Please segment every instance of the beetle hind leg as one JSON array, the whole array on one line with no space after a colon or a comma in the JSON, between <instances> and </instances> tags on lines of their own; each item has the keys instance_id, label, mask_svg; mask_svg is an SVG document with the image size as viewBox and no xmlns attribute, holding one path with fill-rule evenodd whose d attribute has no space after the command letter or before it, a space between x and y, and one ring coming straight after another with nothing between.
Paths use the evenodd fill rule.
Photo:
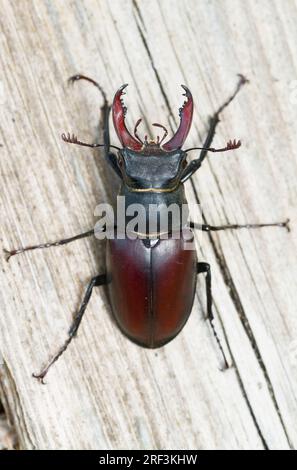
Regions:
<instances>
[{"instance_id":1,"label":"beetle hind leg","mask_svg":"<svg viewBox=\"0 0 297 470\"><path fill-rule=\"evenodd\" d=\"M42 370L39 374L32 374L34 378L38 379L41 383L45 384L44 379L48 372L50 368L59 358L66 350L72 340L75 336L77 332L89 301L91 297L92 291L94 286L100 286L106 284L107 280L106 275L102 274L103 275L98 275L92 278L88 285L81 305L79 310L75 316L72 323L68 333L68 337L64 343L59 349L56 354L52 356L48 363Z\"/></svg>"},{"instance_id":2,"label":"beetle hind leg","mask_svg":"<svg viewBox=\"0 0 297 470\"><path fill-rule=\"evenodd\" d=\"M209 322L214 336L218 346L223 359L223 363L224 365L222 370L228 369L230 367L225 354L220 340L214 325L214 317L212 307L212 301L211 278L211 269L209 263L203 262L197 262L197 274L203 273L206 274L206 279L205 277L206 285L207 311L206 319L210 321Z\"/></svg>"}]
</instances>

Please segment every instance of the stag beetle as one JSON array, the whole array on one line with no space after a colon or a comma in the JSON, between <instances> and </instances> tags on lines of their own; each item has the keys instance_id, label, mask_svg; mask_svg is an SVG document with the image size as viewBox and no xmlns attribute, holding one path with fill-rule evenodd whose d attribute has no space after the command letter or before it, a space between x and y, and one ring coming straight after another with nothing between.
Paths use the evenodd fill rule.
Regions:
<instances>
[{"instance_id":1,"label":"stag beetle","mask_svg":"<svg viewBox=\"0 0 297 470\"><path fill-rule=\"evenodd\" d=\"M77 332L94 287L106 284L113 313L120 329L132 341L146 348L158 348L169 342L181 331L189 316L192 308L196 286L197 273L206 273L207 315L223 357L225 366L229 367L224 352L213 325L211 282L211 271L209 263L197 261L196 251L184 248L193 235L191 228L207 231L274 226L288 227L288 221L277 223L213 226L206 224L199 225L192 222L185 224L181 221L177 227L170 218L165 239L162 235L158 218L157 231L141 233L136 232L134 238L116 236L107 240L106 259L106 272L92 278L87 288L80 308L75 317L66 341L40 373L32 375L42 382L50 367L63 353ZM234 92L223 104L211 118L208 134L203 146L183 150L182 147L190 130L194 108L192 95L188 88L183 85L185 101L179 112L180 122L176 133L166 142L168 132L163 125L156 123L152 125L163 130L163 137L150 141L147 136L142 141L137 131L141 118L136 123L133 136L128 130L125 123L126 108L123 102L122 96L127 85L123 85L116 93L111 108L102 87L94 80L82 75L75 75L69 79L71 83L80 80L86 80L96 86L100 91L104 101L102 108L104 127L104 144L89 144L81 141L74 135L62 134L62 138L65 142L93 148L103 147L106 159L121 180L120 194L125 197L125 204L140 203L147 210L150 205L166 207L173 202L179 207L187 204L183 185L200 167L208 152L224 152L239 148L241 141L229 141L225 147L217 149L210 147L214 136L221 112L230 104L247 80L241 74ZM75 236L51 243L25 247L10 251L6 250L7 258L25 251L62 245L94 234L93 229ZM112 109L113 123L122 148L110 145L109 132L109 115ZM197 149L201 151L198 158L187 162L187 152ZM124 221L128 227L129 218ZM117 154L112 152L113 148L117 150ZM177 231L181 236L175 238Z\"/></svg>"}]
</instances>

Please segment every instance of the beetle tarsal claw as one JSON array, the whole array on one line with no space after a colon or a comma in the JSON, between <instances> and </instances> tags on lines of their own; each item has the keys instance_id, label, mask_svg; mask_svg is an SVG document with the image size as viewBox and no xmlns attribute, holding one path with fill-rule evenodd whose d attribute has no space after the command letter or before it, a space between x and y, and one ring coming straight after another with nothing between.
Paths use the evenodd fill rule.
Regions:
<instances>
[{"instance_id":1,"label":"beetle tarsal claw","mask_svg":"<svg viewBox=\"0 0 297 470\"><path fill-rule=\"evenodd\" d=\"M248 83L251 81L243 75L244 74L238 73L237 75L240 79L240 85L242 85L246 83Z\"/></svg>"},{"instance_id":2,"label":"beetle tarsal claw","mask_svg":"<svg viewBox=\"0 0 297 470\"><path fill-rule=\"evenodd\" d=\"M290 224L290 219L288 219L290 218L286 219L286 221L280 224L280 226L285 227L289 233L291 231Z\"/></svg>"},{"instance_id":3,"label":"beetle tarsal claw","mask_svg":"<svg viewBox=\"0 0 297 470\"><path fill-rule=\"evenodd\" d=\"M6 262L10 262L9 261L11 257L12 256L17 253L13 252L15 251L10 251L4 248L3 247L4 257Z\"/></svg>"},{"instance_id":4,"label":"beetle tarsal claw","mask_svg":"<svg viewBox=\"0 0 297 470\"><path fill-rule=\"evenodd\" d=\"M38 382L44 385L46 385L46 382L44 380L44 375L42 374L38 374L32 373L32 376L38 380Z\"/></svg>"},{"instance_id":5,"label":"beetle tarsal claw","mask_svg":"<svg viewBox=\"0 0 297 470\"><path fill-rule=\"evenodd\" d=\"M69 85L73 85L75 81L79 80L80 76L81 75L76 75L69 77L67 81L67 82Z\"/></svg>"}]
</instances>

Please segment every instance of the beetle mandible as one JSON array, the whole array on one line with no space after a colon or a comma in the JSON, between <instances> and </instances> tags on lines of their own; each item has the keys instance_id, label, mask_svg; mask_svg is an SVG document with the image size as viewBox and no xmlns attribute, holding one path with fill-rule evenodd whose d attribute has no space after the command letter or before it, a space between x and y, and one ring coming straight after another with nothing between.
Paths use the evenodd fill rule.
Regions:
<instances>
[{"instance_id":1,"label":"beetle mandible","mask_svg":"<svg viewBox=\"0 0 297 470\"><path fill-rule=\"evenodd\" d=\"M192 308L196 286L197 274L202 273L206 275L207 316L209 320L224 360L225 368L229 365L213 325L213 318L211 284L211 271L209 263L197 261L196 251L185 249L185 245L193 235L191 229L198 229L206 232L230 229L253 228L271 226L288 227L289 220L278 223L254 224L231 224L216 226L191 222L186 225L179 219L178 226L171 218L165 235L161 230L158 218L157 231L152 232L149 228L145 233L134 232L135 237L116 237L107 241L106 254L106 272L93 277L88 285L80 308L75 316L66 341L39 374L32 375L42 382L52 364L62 355L77 332L94 287L106 284L113 313L122 332L135 343L147 348L161 347L170 341L181 331L189 316ZM225 147L217 149L211 147L220 115L235 97L241 88L248 80L241 74L234 92L219 108L210 119L208 133L203 146L182 150L191 126L194 106L190 90L183 85L185 101L179 112L180 122L176 133L166 142L168 131L163 125L156 123L152 125L163 130L163 137L150 141L146 135L143 141L138 134L139 119L135 126L133 136L128 130L125 123L126 108L123 103L122 96L127 85L123 85L115 94L113 105L109 106L105 93L99 84L90 78L83 75L75 75L69 79L70 83L80 80L86 80L96 86L100 91L104 101L102 108L104 127L104 144L89 144L81 141L74 135L62 134L62 138L65 142L93 148L103 147L106 159L121 180L120 194L125 197L126 207L134 203L141 203L147 215L149 206L167 207L174 202L179 208L187 204L183 185L200 167L208 152L223 152L237 149L242 145L240 141L230 140ZM62 245L95 234L93 229L78 235L54 242L29 246L9 251L5 250L8 258L25 251ZM113 123L122 148L110 144L109 133L109 116L112 110ZM198 158L188 162L187 152L197 149L201 151ZM113 153L110 149L117 149L117 154ZM128 227L129 218L124 221ZM177 232L181 235L175 238Z\"/></svg>"}]
</instances>

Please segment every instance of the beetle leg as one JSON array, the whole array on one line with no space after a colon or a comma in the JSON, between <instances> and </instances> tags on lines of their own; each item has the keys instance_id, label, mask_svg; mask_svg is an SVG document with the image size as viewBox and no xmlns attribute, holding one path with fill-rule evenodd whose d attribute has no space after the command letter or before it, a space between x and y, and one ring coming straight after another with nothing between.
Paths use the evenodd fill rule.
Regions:
<instances>
[{"instance_id":1,"label":"beetle leg","mask_svg":"<svg viewBox=\"0 0 297 470\"><path fill-rule=\"evenodd\" d=\"M199 230L208 232L213 231L221 231L231 229L243 229L241 228L251 229L267 227L281 227L286 228L288 232L290 231L290 227L289 225L290 219L286 219L286 221L282 222L269 223L255 224L227 224L219 226L215 226L206 224L199 224L192 222L190 222L190 228L197 229Z\"/></svg>"},{"instance_id":2,"label":"beetle leg","mask_svg":"<svg viewBox=\"0 0 297 470\"><path fill-rule=\"evenodd\" d=\"M103 98L105 104L106 102L107 104L107 98L105 93L102 87L94 80L93 79L86 76L79 74L75 74L77 75L72 76L68 79L68 83L71 84L75 84L73 83L79 80L85 80L93 84L100 92Z\"/></svg>"},{"instance_id":3,"label":"beetle leg","mask_svg":"<svg viewBox=\"0 0 297 470\"><path fill-rule=\"evenodd\" d=\"M205 262L197 262L197 274L204 273L206 274L206 287L207 309L207 317L206 317L209 321L216 341L223 358L224 364L224 369L230 368L228 363L221 343L213 323L214 319L212 307L212 301L211 278L211 269L209 264Z\"/></svg>"},{"instance_id":4,"label":"beetle leg","mask_svg":"<svg viewBox=\"0 0 297 470\"><path fill-rule=\"evenodd\" d=\"M34 378L38 379L42 383L44 384L44 378L48 372L50 368L59 358L66 350L72 340L75 336L77 332L84 314L92 293L93 287L102 285L106 284L107 280L106 275L102 274L103 275L98 275L92 278L88 286L86 291L81 305L79 310L75 316L72 324L70 328L68 333L68 337L64 343L59 349L56 354L52 357L44 369L38 374L32 374Z\"/></svg>"},{"instance_id":5,"label":"beetle leg","mask_svg":"<svg viewBox=\"0 0 297 470\"><path fill-rule=\"evenodd\" d=\"M103 117L103 125L104 141L104 145L105 151L108 155L110 146L109 131L109 114L111 107L108 102L106 95L103 89L99 83L92 79L86 76L79 74L72 76L68 79L68 84L73 84L77 81L81 80L85 80L93 84L100 92L103 99L103 104L101 108L102 113ZM91 146L93 144L87 144Z\"/></svg>"},{"instance_id":6,"label":"beetle leg","mask_svg":"<svg viewBox=\"0 0 297 470\"><path fill-rule=\"evenodd\" d=\"M42 244L34 245L23 247L9 251L10 250L3 249L7 263L12 256L28 251L39 249L47 248L64 245L80 239L95 235L96 237L96 233L106 232L106 227L105 223L101 230L96 229L96 228L71 237L69 238L59 240L52 242L47 242ZM114 229L117 227L114 225Z\"/></svg>"},{"instance_id":7,"label":"beetle leg","mask_svg":"<svg viewBox=\"0 0 297 470\"><path fill-rule=\"evenodd\" d=\"M52 242L48 242L36 245L34 245L23 247L9 251L9 250L4 249L4 251L6 255L6 261L9 261L10 258L15 255L18 254L28 251L38 249L48 248L50 247L59 246L87 237L94 235L94 229L93 229L86 232L73 236L69 238L59 240Z\"/></svg>"},{"instance_id":8,"label":"beetle leg","mask_svg":"<svg viewBox=\"0 0 297 470\"><path fill-rule=\"evenodd\" d=\"M105 93L102 87L94 80L88 77L83 75L78 74L73 76L68 79L68 83L72 84L79 80L85 80L93 84L100 92L102 96L104 102L101 108L102 115L103 129L103 139L104 143L103 145L97 144L88 144L78 141L69 143L75 143L79 145L86 146L93 148L100 147L100 146L104 147L105 158L112 167L119 177L122 178L122 175L117 163L117 158L115 154L110 151L110 147L115 147L110 145L109 120L109 116L111 108L109 104Z\"/></svg>"},{"instance_id":9,"label":"beetle leg","mask_svg":"<svg viewBox=\"0 0 297 470\"><path fill-rule=\"evenodd\" d=\"M207 148L211 147L212 142L216 132L216 128L220 120L220 115L227 106L231 103L238 93L244 84L248 83L248 81L243 75L239 74L239 80L235 89L233 93L218 109L209 120L209 128L207 136L204 142L203 147ZM191 161L185 169L181 179L182 184L195 173L200 167L208 152L208 150L201 150L199 158Z\"/></svg>"}]
</instances>

